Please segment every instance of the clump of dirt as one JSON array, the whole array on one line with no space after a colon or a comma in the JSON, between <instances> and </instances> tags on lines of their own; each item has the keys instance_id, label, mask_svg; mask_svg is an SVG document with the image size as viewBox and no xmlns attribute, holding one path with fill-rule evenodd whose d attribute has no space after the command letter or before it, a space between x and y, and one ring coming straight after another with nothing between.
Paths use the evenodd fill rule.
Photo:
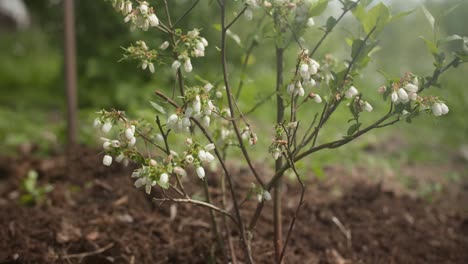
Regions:
<instances>
[{"instance_id":1,"label":"clump of dirt","mask_svg":"<svg viewBox=\"0 0 468 264\"><path fill-rule=\"evenodd\" d=\"M74 168L70 173L65 166L65 157L59 156L47 159L25 158L0 158L0 247L0 263L208 263L213 262L222 263L222 259L213 257L215 242L211 236L209 214L205 209L185 204L172 205L168 203L156 204L141 190L134 189L130 176L132 169L119 166L103 167L97 151L81 148L77 152ZM468 218L460 208L461 201L451 196L453 208L441 207L411 196L396 194L380 185L356 180L350 183L347 177L335 177L332 185L309 180L306 202L301 211L285 259L285 263L327 263L334 264L357 263L468 263ZM30 207L21 206L18 199L20 182L31 168L39 172L39 184L50 183L54 185L54 189L43 204ZM273 263L271 205L267 205L254 233L252 247L256 263ZM298 186L291 182L285 186L284 217L285 231L294 212L300 193ZM251 215L256 205L253 200L243 204L242 213L246 216ZM248 187L242 185L244 172L235 177L239 189L246 193ZM340 178L345 181L339 195L335 195L335 186L340 186ZM218 180L215 173L210 173L209 182L216 185ZM232 230L234 244L238 241L237 231ZM236 246L239 262L243 259L241 250ZM220 198L218 193L213 197L217 203Z\"/></svg>"}]
</instances>

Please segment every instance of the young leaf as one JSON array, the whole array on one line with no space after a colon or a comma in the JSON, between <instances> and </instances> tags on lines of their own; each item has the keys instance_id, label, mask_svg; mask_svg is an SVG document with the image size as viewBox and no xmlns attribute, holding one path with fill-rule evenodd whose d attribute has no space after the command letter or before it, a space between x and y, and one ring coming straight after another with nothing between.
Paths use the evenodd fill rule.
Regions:
<instances>
[{"instance_id":1,"label":"young leaf","mask_svg":"<svg viewBox=\"0 0 468 264\"><path fill-rule=\"evenodd\" d=\"M375 26L376 27L375 32L377 33L383 30L384 26L390 21L390 12L388 8L385 4L381 3L379 3L379 4L373 7L362 20L361 22L363 27L366 34L369 34L374 27Z\"/></svg>"},{"instance_id":2,"label":"young leaf","mask_svg":"<svg viewBox=\"0 0 468 264\"><path fill-rule=\"evenodd\" d=\"M162 114L166 114L166 113L163 107L158 104L154 102L150 101L151 104L153 108L154 108L159 112Z\"/></svg>"},{"instance_id":3,"label":"young leaf","mask_svg":"<svg viewBox=\"0 0 468 264\"><path fill-rule=\"evenodd\" d=\"M349 127L347 133L348 136L352 136L354 134L359 130L361 123L355 123Z\"/></svg>"},{"instance_id":4,"label":"young leaf","mask_svg":"<svg viewBox=\"0 0 468 264\"><path fill-rule=\"evenodd\" d=\"M310 6L309 11L309 16L313 17L321 15L326 9L328 5L329 0L318 0Z\"/></svg>"},{"instance_id":5,"label":"young leaf","mask_svg":"<svg viewBox=\"0 0 468 264\"><path fill-rule=\"evenodd\" d=\"M327 19L326 26L326 31L329 32L331 31L336 24L337 23L336 19L332 16L331 16Z\"/></svg>"},{"instance_id":6,"label":"young leaf","mask_svg":"<svg viewBox=\"0 0 468 264\"><path fill-rule=\"evenodd\" d=\"M425 6L422 6L422 8L423 12L426 17L426 18L428 21L433 31L434 31L435 27L435 20L432 14L429 12Z\"/></svg>"},{"instance_id":7,"label":"young leaf","mask_svg":"<svg viewBox=\"0 0 468 264\"><path fill-rule=\"evenodd\" d=\"M436 43L433 42L421 36L420 38L424 41L427 47L432 54L438 54L439 52L439 50L436 44Z\"/></svg>"}]
</instances>

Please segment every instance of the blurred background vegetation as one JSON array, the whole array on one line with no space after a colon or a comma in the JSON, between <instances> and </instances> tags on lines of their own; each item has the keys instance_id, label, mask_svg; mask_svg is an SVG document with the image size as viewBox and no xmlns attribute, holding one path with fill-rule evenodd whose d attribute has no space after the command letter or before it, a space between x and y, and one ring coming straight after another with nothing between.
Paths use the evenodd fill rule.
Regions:
<instances>
[{"instance_id":1,"label":"blurred background vegetation","mask_svg":"<svg viewBox=\"0 0 468 264\"><path fill-rule=\"evenodd\" d=\"M19 145L32 143L38 146L38 154L62 150L65 138L65 91L64 87L62 5L60 0L25 0L31 16L31 24L29 28L19 31L8 28L0 28L0 146L3 154L15 154ZM149 46L156 48L162 43L161 35L153 31L144 35L139 31L131 32L123 22L123 18L111 6L108 1L75 1L76 12L80 130L80 143L96 146L96 136L91 126L96 111L106 107L127 110L130 116L155 116L148 101L156 100L152 92L157 89L170 90L174 77L168 67L159 67L154 75L140 70L135 63L127 61L120 62L122 48L139 39L145 39ZM411 124L401 123L390 128L374 132L355 143L335 151L325 151L316 155L313 170L318 176L323 166L334 163L366 165L385 163L384 166L393 166L402 162L445 162L460 157L461 149L468 145L468 123L465 115L468 110L468 65L462 65L441 77L442 89L433 88L428 92L442 96L450 107L450 114L437 118L430 115L423 115ZM376 53L370 66L355 83L358 89L373 95L368 97L377 113L386 112L386 105L375 90L386 81L377 71L381 70L393 76L400 76L408 71L425 76L430 75L433 69L433 59L419 36L431 37L431 28L420 8L421 1L386 1L394 12L413 10L411 14L390 24L379 37L382 49ZM274 50L271 39L263 36L255 49L247 69L245 86L242 94L241 107L247 107L270 93L274 88ZM425 1L426 8L439 20L443 37L453 34L468 36L468 2L462 0L442 1ZM349 15L337 28L316 56L321 59L330 52L339 59L348 58L350 49L344 39L358 32L358 24L353 16ZM215 28L206 26L218 23L217 7L215 1L209 0L199 4L192 15L185 19L179 27L202 28L204 36L214 40L218 33ZM242 38L240 44L232 40L228 43L231 69L238 69L251 39L257 32L260 15L256 14L256 20L249 22L244 19L231 30ZM271 114L274 101L264 105L252 116L254 127L261 137L257 150L264 153L268 147L273 129L271 124L275 117ZM211 42L206 58L194 61L195 72L205 79L215 82L221 81L218 63L217 42ZM306 46L313 47L321 35L319 26L324 24L328 16L339 14L339 5L330 5L325 13L315 20L317 25L304 35ZM330 139L344 135L347 129L341 125L351 116L347 111L341 111L322 135ZM188 0L176 0L169 3L178 7L172 9L174 18L180 16L192 2ZM292 69L298 48L293 48L287 55L286 69ZM233 84L238 82L239 70L232 70ZM454 6L458 6L449 15L441 16L444 12ZM381 148L383 152L372 152ZM287 71L285 79L290 79Z\"/></svg>"}]
</instances>

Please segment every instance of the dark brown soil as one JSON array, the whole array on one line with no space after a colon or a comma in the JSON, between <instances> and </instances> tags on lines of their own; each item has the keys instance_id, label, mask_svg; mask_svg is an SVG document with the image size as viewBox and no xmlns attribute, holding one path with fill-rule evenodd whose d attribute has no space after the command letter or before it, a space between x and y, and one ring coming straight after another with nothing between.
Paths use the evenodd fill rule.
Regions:
<instances>
[{"instance_id":1,"label":"dark brown soil","mask_svg":"<svg viewBox=\"0 0 468 264\"><path fill-rule=\"evenodd\" d=\"M76 168L72 174L67 174L64 157L58 156L50 159L22 158L0 158L0 263L221 263L220 259L212 257L214 241L211 236L209 214L205 209L183 204L172 206L167 203L157 205L141 190L136 190L130 177L131 169L114 166L110 169L101 165L99 153L82 148L76 152L81 157L74 162ZM468 243L467 186L459 182L456 189L449 189L441 193L446 195L443 203L431 203L402 192L391 191L386 186L353 177L345 177L339 168L329 168L332 174L340 175L323 182L309 181L305 204L302 209L284 263L328 263L332 264L367 263L468 263ZM43 204L30 207L20 205L18 198L22 193L19 187L22 179L30 169L38 170L41 184L52 183L55 187ZM265 210L254 233L252 246L255 260L259 263L273 263L271 204ZM285 186L284 221L286 230L299 198L299 188L291 182ZM244 215L251 215L256 202L250 201L244 204L242 211ZM240 170L236 180L241 189L247 186ZM209 178L212 184L216 184L216 175L211 174ZM242 252L238 250L238 262L242 263ZM233 231L234 244L238 241L237 233Z\"/></svg>"}]
</instances>

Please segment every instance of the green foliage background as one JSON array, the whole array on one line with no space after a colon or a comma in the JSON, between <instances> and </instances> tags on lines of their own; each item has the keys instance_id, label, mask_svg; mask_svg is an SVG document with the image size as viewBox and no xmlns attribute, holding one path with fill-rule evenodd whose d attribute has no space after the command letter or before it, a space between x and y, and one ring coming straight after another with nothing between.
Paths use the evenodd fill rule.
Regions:
<instances>
[{"instance_id":1,"label":"green foliage background","mask_svg":"<svg viewBox=\"0 0 468 264\"><path fill-rule=\"evenodd\" d=\"M63 146L65 107L62 49L62 7L53 1L39 0L27 0L33 20L32 28L19 32L2 29L0 40L0 146L4 152L14 153L18 143L35 142L47 153L51 146ZM80 137L82 143L93 145L96 139L91 125L95 112L102 108L114 108L126 110L133 116L143 115L151 118L153 114L149 101L154 100L153 91L157 89L171 90L174 77L166 66L159 68L154 75L136 68L136 64L128 61L118 62L122 53L122 48L139 39L145 39L150 47L158 47L162 42L161 36L153 31L143 35L140 31L131 32L107 1L75 1L76 9L80 116L81 120ZM400 124L395 127L375 132L353 144L337 151L325 151L314 158L320 166L338 162L354 164L367 160L374 154L367 155L360 150L380 144L392 144L395 136L405 139L404 150L389 158L399 160L429 162L447 160L457 153L460 146L468 144L468 125L465 114L468 109L467 66L463 65L442 77L442 89L433 88L431 92L440 95L447 101L451 111L447 116L436 118L428 115L418 119L412 124ZM415 9L411 14L390 24L379 37L381 49L375 56L369 67L356 82L359 90L376 95L370 99L377 113L385 112L385 103L378 97L376 89L386 81L376 71L381 70L393 76L400 76L407 71L428 76L433 69L432 57L419 36L431 37L431 29L421 9ZM242 63L244 53L255 35L258 42L247 69L240 108L253 104L274 90L274 50L266 28L262 31L258 19L252 22L241 19L240 23L231 29L242 41L238 43L231 39L229 43L230 68L238 69ZM453 34L468 36L468 24L464 23L468 10L468 3L464 1L428 2L427 7L440 20L441 30L440 34L446 36ZM318 59L331 52L338 58L349 58L350 48L343 39L362 34L354 17L348 16L338 27L318 53ZM218 33L214 25L219 22L216 1L202 1L193 14L182 22L181 28L201 28L204 36L214 40ZM194 61L195 71L202 77L215 82L221 82L218 63L219 59L216 42L210 42L206 58ZM261 107L252 117L256 128L265 132L270 125L273 134L273 101ZM331 139L347 132L343 125L351 115L342 111L332 121L331 125L322 133ZM322 33L317 26L305 34L306 46L313 47ZM179 17L190 4L189 0L169 1L174 6L172 16ZM255 151L266 153L270 140L270 136L266 133ZM286 69L292 69L298 48L288 51ZM330 7L315 22L322 26L333 11ZM401 1L392 1L392 12L402 11ZM230 73L236 85L240 71L234 70ZM458 4L450 15L441 17L444 11ZM321 168L313 167L316 172ZM285 79L291 78L286 74Z\"/></svg>"}]
</instances>

